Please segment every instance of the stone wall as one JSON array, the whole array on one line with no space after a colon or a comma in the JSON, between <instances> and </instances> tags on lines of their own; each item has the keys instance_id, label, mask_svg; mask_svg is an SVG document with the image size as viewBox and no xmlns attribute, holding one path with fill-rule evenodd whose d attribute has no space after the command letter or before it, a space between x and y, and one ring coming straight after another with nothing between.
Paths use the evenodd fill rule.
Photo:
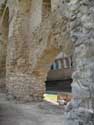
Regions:
<instances>
[{"instance_id":1,"label":"stone wall","mask_svg":"<svg viewBox=\"0 0 94 125\"><path fill-rule=\"evenodd\" d=\"M42 20L42 0L32 0L31 11L31 20L30 18L31 22L31 30L34 31L40 24Z\"/></svg>"},{"instance_id":2,"label":"stone wall","mask_svg":"<svg viewBox=\"0 0 94 125\"><path fill-rule=\"evenodd\" d=\"M29 41L30 43L29 34L29 23L30 17L31 0L25 0L19 2L19 1L15 4L14 11L14 15L10 23L9 28L9 36L7 52L7 82L6 86L7 86L8 93L12 95L16 98L19 99L19 98L23 98L24 101L24 95L27 96L26 92L29 91L28 89L27 91L27 87L31 82L32 81L27 79L31 79L28 75L29 61ZM26 91L25 93L24 88L26 88ZM29 80L29 84L28 82Z\"/></svg>"},{"instance_id":3,"label":"stone wall","mask_svg":"<svg viewBox=\"0 0 94 125\"><path fill-rule=\"evenodd\" d=\"M5 88L5 83L6 85L5 81L6 77L6 62L7 48L8 34L8 21L9 13L8 8L6 8L6 12L4 15L4 9L6 5L5 4L1 4L0 9L0 90L1 90Z\"/></svg>"},{"instance_id":4,"label":"stone wall","mask_svg":"<svg viewBox=\"0 0 94 125\"><path fill-rule=\"evenodd\" d=\"M62 49L68 53L68 54L72 53L72 44L70 41L69 35L69 31L65 30L66 28L67 30L67 25L68 19L64 17L61 16L58 11L53 12L50 16L41 23L39 28L32 33L31 22L31 12L32 8L31 3L32 5L31 0L25 1L26 0L18 2L14 8L14 15L10 23L9 28L9 41L7 51L7 85L6 83L8 94L13 96L16 100L24 101L41 100L42 100L44 92L45 92L45 83L44 83L47 77L47 74L52 63L54 59Z\"/></svg>"},{"instance_id":5,"label":"stone wall","mask_svg":"<svg viewBox=\"0 0 94 125\"><path fill-rule=\"evenodd\" d=\"M58 7L60 0L51 0L51 5L52 11L56 10Z\"/></svg>"},{"instance_id":6,"label":"stone wall","mask_svg":"<svg viewBox=\"0 0 94 125\"><path fill-rule=\"evenodd\" d=\"M70 41L69 34L67 30L65 32L65 29L67 29L67 22L68 22L67 18L63 18L57 13L59 12L55 12L53 13L41 23L40 27L32 34L32 43L30 48L33 48L31 49L30 50L30 58L29 58L32 65L31 72L32 70L32 76L33 74L38 81L42 80L41 81L41 82L37 84L39 84L44 86L44 91L45 89L45 84L44 82L46 81L48 72L52 63L57 55L63 50L64 51L66 51L66 53L70 54L72 53L72 49L73 47L71 42ZM41 90L43 91L42 88ZM61 31L61 35L60 33Z\"/></svg>"},{"instance_id":7,"label":"stone wall","mask_svg":"<svg viewBox=\"0 0 94 125\"><path fill-rule=\"evenodd\" d=\"M72 92L74 97L68 105L67 104L65 115L65 125L93 125L94 123L93 117L94 115L94 58L94 37L93 39L94 31L94 8L94 1L84 0L70 0L72 1L61 0L57 10L52 12L49 17L43 20L38 28L32 33L31 20L31 0L24 0L19 2L19 1L15 4L14 11L14 15L10 23L9 28L9 36L7 52L7 82L6 86L9 94L13 96L16 100L23 101L42 100L45 90L45 86L44 81L45 81L51 64L56 56L61 51L65 52L67 55L74 54L74 67L75 71L73 74Z\"/></svg>"},{"instance_id":8,"label":"stone wall","mask_svg":"<svg viewBox=\"0 0 94 125\"><path fill-rule=\"evenodd\" d=\"M72 53L74 54L74 65L75 71L73 74L73 79L72 88L73 98L66 108L65 114L65 118L64 125L94 125L94 87L94 37L93 39L94 31L94 4L93 0L71 0L65 1L67 0L61 0L57 10L51 14L48 18L43 20L39 27L32 33L31 20L31 0L24 0L17 3L15 9L15 15L9 28L9 38L7 58L7 87L8 93L12 95L15 99L23 101L42 100L44 91L45 91L45 86L44 82L47 76L47 72L49 71L50 65L53 61L55 57L60 51L64 51L68 55ZM12 33L11 31L12 28Z\"/></svg>"},{"instance_id":9,"label":"stone wall","mask_svg":"<svg viewBox=\"0 0 94 125\"><path fill-rule=\"evenodd\" d=\"M52 10L52 13L55 9L56 10L59 4L59 0L51 0L47 1L44 3L44 1L42 0L36 1L38 0L32 0L31 11L31 20L30 18L31 22L31 28L33 32L38 28L36 27L39 27L42 21L45 17L49 17L46 15L50 15L48 14L46 13L51 13ZM47 5L48 4L51 4L51 8L46 7L48 8L46 8L42 6L45 4ZM46 11L50 11L51 12L46 12ZM52 2L50 3L49 1L50 1ZM44 18L43 16L44 14ZM47 10L48 9L50 10Z\"/></svg>"},{"instance_id":10,"label":"stone wall","mask_svg":"<svg viewBox=\"0 0 94 125\"><path fill-rule=\"evenodd\" d=\"M65 12L62 12L62 14L64 14L68 17L70 18L70 35L75 47L74 52L74 63L75 71L73 74L72 92L74 97L71 101L71 102L67 105L66 110L65 118L66 116L65 123L63 124L68 125L93 125L94 123L94 77L94 48L94 36L93 38L94 30L94 7L94 1L92 0L91 1L87 0L74 0L72 1L68 1L68 3L65 1L62 2L65 8ZM70 12L69 14L67 13Z\"/></svg>"}]
</instances>

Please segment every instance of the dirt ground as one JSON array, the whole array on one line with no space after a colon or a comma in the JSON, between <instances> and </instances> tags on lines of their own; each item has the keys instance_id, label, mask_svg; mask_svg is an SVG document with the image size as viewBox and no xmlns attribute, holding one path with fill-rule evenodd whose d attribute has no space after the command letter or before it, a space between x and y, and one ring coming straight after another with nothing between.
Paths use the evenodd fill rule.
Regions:
<instances>
[{"instance_id":1,"label":"dirt ground","mask_svg":"<svg viewBox=\"0 0 94 125\"><path fill-rule=\"evenodd\" d=\"M24 104L16 104L12 102L4 101L1 100L0 103L0 125L63 125L63 110L57 106L52 104L45 101L45 102L38 103Z\"/></svg>"}]
</instances>

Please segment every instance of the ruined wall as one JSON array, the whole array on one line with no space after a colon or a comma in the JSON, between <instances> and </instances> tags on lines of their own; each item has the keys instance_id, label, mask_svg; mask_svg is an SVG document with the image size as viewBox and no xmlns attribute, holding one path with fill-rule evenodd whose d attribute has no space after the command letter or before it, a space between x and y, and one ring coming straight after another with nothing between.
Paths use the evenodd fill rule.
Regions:
<instances>
[{"instance_id":1,"label":"ruined wall","mask_svg":"<svg viewBox=\"0 0 94 125\"><path fill-rule=\"evenodd\" d=\"M94 37L93 39L94 33L94 1L92 0L91 1L87 0L77 0L69 1L67 2L63 0L63 6L61 7L65 8L65 13L62 9L62 14L64 14L68 17L70 18L70 35L75 47L74 52L74 63L75 71L73 74L72 92L74 97L71 101L67 106L66 108L65 119L66 117L64 124L67 125L93 125L94 123L94 81Z\"/></svg>"},{"instance_id":2,"label":"ruined wall","mask_svg":"<svg viewBox=\"0 0 94 125\"><path fill-rule=\"evenodd\" d=\"M30 18L31 22L31 28L33 32L37 27L38 26L39 26L42 20L42 0L32 0L31 13L30 17L31 15L31 20Z\"/></svg>"},{"instance_id":3,"label":"ruined wall","mask_svg":"<svg viewBox=\"0 0 94 125\"><path fill-rule=\"evenodd\" d=\"M24 0L17 3L15 11L15 15L11 24L9 28L9 40L7 58L7 89L10 94L18 100L30 101L35 100L42 100L43 94L45 90L45 86L44 82L47 76L47 72L49 71L50 65L53 61L55 57L60 51L64 51L68 55L74 52L74 65L75 71L73 75L72 92L74 97L71 102L67 105L66 109L65 120L65 125L76 125L80 124L85 125L93 125L94 123L93 117L94 115L92 111L94 110L94 53L94 39L93 37L94 33L93 29L94 21L94 4L93 0L89 1L89 0L83 1L85 0L73 0L69 1L61 0L60 6L58 7L58 11L53 12L49 17L42 22L35 32L32 33L32 28L30 27L31 21L31 1ZM12 33L11 31L12 28Z\"/></svg>"},{"instance_id":4,"label":"ruined wall","mask_svg":"<svg viewBox=\"0 0 94 125\"><path fill-rule=\"evenodd\" d=\"M53 12L56 8L57 10L57 8L59 4L60 0L51 0L51 6L53 8L51 8Z\"/></svg>"},{"instance_id":5,"label":"ruined wall","mask_svg":"<svg viewBox=\"0 0 94 125\"><path fill-rule=\"evenodd\" d=\"M26 1L26 0L17 3L15 8L14 9L14 15L10 24L9 29L9 42L7 52L7 87L8 93L14 97L15 99L23 101L42 100L44 92L45 92L45 83L44 83L47 77L47 74L49 70L50 66L54 59L61 50L68 52L68 54L70 54L72 49L72 44L71 44L68 31L64 29L67 29L67 25L68 19L64 17L60 16L58 12L55 12L52 14L40 24L40 27L33 33L32 34L31 21L31 7L32 3L31 0Z\"/></svg>"},{"instance_id":6,"label":"ruined wall","mask_svg":"<svg viewBox=\"0 0 94 125\"><path fill-rule=\"evenodd\" d=\"M6 74L6 61L7 49L8 35L8 23L9 13L8 8L6 8L6 12L4 15L4 11L5 5L3 4L1 4L0 9L0 90L4 89L5 87L6 82L5 84Z\"/></svg>"},{"instance_id":7,"label":"ruined wall","mask_svg":"<svg viewBox=\"0 0 94 125\"><path fill-rule=\"evenodd\" d=\"M55 12L53 13L41 23L40 27L32 34L32 43L30 47L31 48L30 51L30 59L29 57L32 66L30 71L32 71L32 75L37 79L41 82L39 82L33 85L33 87L37 85L37 86L41 85L40 86L38 89L40 88L41 92L43 91L44 92L42 88L41 90L41 86L45 89L45 84L44 82L46 81L48 72L52 63L57 55L61 52L59 51L64 51L68 54L71 54L73 46L70 40L68 31L64 29L67 29L67 25L68 19L66 18L62 18L62 16L57 12Z\"/></svg>"},{"instance_id":8,"label":"ruined wall","mask_svg":"<svg viewBox=\"0 0 94 125\"><path fill-rule=\"evenodd\" d=\"M14 15L10 23L9 28L9 36L7 52L7 85L6 83L7 89L9 94L13 95L13 97L18 98L20 101L20 98L24 98L24 96L29 96L26 94L30 91L26 88L30 88L28 87L31 83L31 79L30 76L27 75L27 73L29 66L29 56L28 58L29 52L29 26L30 16L31 0L25 0L23 1L17 1L17 3L15 3L14 10Z\"/></svg>"},{"instance_id":9,"label":"ruined wall","mask_svg":"<svg viewBox=\"0 0 94 125\"><path fill-rule=\"evenodd\" d=\"M31 26L30 26L33 32L34 31L35 31L38 26L39 28L40 24L45 17L49 17L47 16L50 14L51 12L52 11L56 10L56 8L57 8L59 4L59 0L51 0L51 3L46 1L45 2L42 0L36 1L38 0L32 0L31 13L31 20L30 18L31 22ZM48 4L51 4L51 7L52 8L48 8L50 7L50 5L48 5L49 7L45 8L44 6L46 5L47 7L47 3ZM48 12L46 13L46 11L50 11L50 12ZM49 13L48 15L47 13L48 13Z\"/></svg>"}]
</instances>

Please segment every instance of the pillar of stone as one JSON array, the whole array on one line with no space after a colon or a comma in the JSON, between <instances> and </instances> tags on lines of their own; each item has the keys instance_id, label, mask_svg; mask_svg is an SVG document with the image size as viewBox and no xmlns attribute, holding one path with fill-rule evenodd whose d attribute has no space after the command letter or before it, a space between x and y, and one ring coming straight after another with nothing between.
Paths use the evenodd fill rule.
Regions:
<instances>
[{"instance_id":1,"label":"pillar of stone","mask_svg":"<svg viewBox=\"0 0 94 125\"><path fill-rule=\"evenodd\" d=\"M74 55L74 64L75 72L73 73L73 77L72 90L73 98L69 104L67 105L65 115L65 119L64 124L67 125L93 125L94 123L94 1L92 0L91 1L87 0L77 0L73 1L72 0L69 4L68 2L68 6L70 9L70 24L71 32L70 30L71 36L75 46Z\"/></svg>"},{"instance_id":2,"label":"pillar of stone","mask_svg":"<svg viewBox=\"0 0 94 125\"><path fill-rule=\"evenodd\" d=\"M0 6L0 90L4 90L5 89L5 85L6 73L6 57L7 49L8 35L8 17L9 15L8 8L6 8L6 6L3 2Z\"/></svg>"},{"instance_id":3,"label":"pillar of stone","mask_svg":"<svg viewBox=\"0 0 94 125\"><path fill-rule=\"evenodd\" d=\"M32 85L31 89L32 87L32 92L31 96L33 101L42 101L44 97L45 89L45 87L46 75L44 75L48 73L44 72L46 73L38 71L34 71L32 75Z\"/></svg>"},{"instance_id":4,"label":"pillar of stone","mask_svg":"<svg viewBox=\"0 0 94 125\"><path fill-rule=\"evenodd\" d=\"M33 98L36 98L33 100L42 100L43 98L43 96L45 92L46 87L45 82L47 80L47 76L50 69L50 67L54 59L59 52L59 49L54 48L50 48L50 44L48 44L46 42L48 42L48 39L45 43L46 43L46 45L42 46L42 44L40 47L42 51L39 51L37 56L36 53L38 51L38 47L37 49L35 48L34 54L36 55L34 56L33 57L32 63L36 62L35 66L31 69L33 69L32 74L32 81L33 79L32 83L33 91L32 89L32 94ZM39 44L36 44L36 48L38 45ZM38 40L38 37L37 38Z\"/></svg>"},{"instance_id":5,"label":"pillar of stone","mask_svg":"<svg viewBox=\"0 0 94 125\"><path fill-rule=\"evenodd\" d=\"M30 14L31 4L31 0L19 0L15 2L14 8L12 8L14 10L11 10L11 5L10 6L10 14L11 12L10 19L9 32L9 36L7 52L7 87L8 94L12 96L14 100L15 99L21 101L31 101L32 99L32 78L31 74L29 74L29 54L29 45L31 41L30 37L28 36L30 35L29 32Z\"/></svg>"}]
</instances>

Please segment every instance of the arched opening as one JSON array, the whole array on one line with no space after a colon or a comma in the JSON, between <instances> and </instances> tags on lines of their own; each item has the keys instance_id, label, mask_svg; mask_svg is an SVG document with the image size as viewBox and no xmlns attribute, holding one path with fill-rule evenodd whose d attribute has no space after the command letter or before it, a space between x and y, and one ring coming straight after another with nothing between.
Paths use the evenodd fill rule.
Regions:
<instances>
[{"instance_id":1,"label":"arched opening","mask_svg":"<svg viewBox=\"0 0 94 125\"><path fill-rule=\"evenodd\" d=\"M68 50L69 52L69 48L72 49L70 45L67 44L72 44L69 37L69 33L66 31L65 33L65 29L67 29L67 25L68 19L64 17L65 18L58 17L55 13L51 16L53 16L53 20L50 20L42 23L40 27L34 32L32 34L31 41L29 44L29 39L27 42L28 33L28 26L27 20L29 23L29 16L27 12L26 13L26 14L28 18L24 17L23 16L19 18L19 13L22 13L22 9L18 14L14 24L9 27L15 29L11 35L10 41L11 40L8 50L7 71L7 85L8 93L12 95L18 100L28 101L37 100L43 100L43 95L45 92L45 87L46 89L45 82L47 78L47 75L51 65L55 58L61 51L65 51ZM20 21L20 28L24 29L22 31L21 29L22 33L18 28L19 24ZM16 49L12 49L13 46ZM27 27L27 28L24 28L24 26ZM50 2L49 0L48 4ZM59 23L56 22L59 21ZM16 36L20 35L19 36L19 37ZM16 30L17 32L14 31ZM11 46L12 43L12 48ZM68 49L66 48L69 47ZM15 85L16 87L13 86ZM16 26L15 24L16 22ZM45 22L45 26L44 24ZM17 29L16 27L17 25ZM19 90L19 94L18 92Z\"/></svg>"},{"instance_id":2,"label":"arched opening","mask_svg":"<svg viewBox=\"0 0 94 125\"><path fill-rule=\"evenodd\" d=\"M62 52L60 52L55 58L53 62L50 67L50 68L47 74L47 78L45 82L46 92L46 94L44 94L45 99L51 101L55 102L54 103L59 101L63 99L64 97L62 96L66 95L67 97L67 94L68 96L69 94L68 99L71 94L72 91L71 84L73 80L72 81L73 65L72 55L68 56Z\"/></svg>"},{"instance_id":3,"label":"arched opening","mask_svg":"<svg viewBox=\"0 0 94 125\"><path fill-rule=\"evenodd\" d=\"M33 45L33 50L31 50L30 55L30 57L32 61L33 68L31 68L32 72L32 78L33 80L32 85L33 87L32 94L33 92L32 97L36 97L38 101L39 96L43 98L43 94L45 93L46 87L45 81L47 80L48 73L50 69L52 64L59 53L63 51L68 55L72 54L73 48L73 43L71 42L70 35L69 33L65 33L65 29L67 29L67 18L63 18L62 20L54 14L53 15L53 21L51 20L50 19L48 23L46 20L42 23L40 30L39 28L38 31L35 32L36 34L33 34L32 41L34 40L37 44L35 45ZM62 62L58 61L59 68L61 68L61 63ZM57 20L61 22L59 23L57 23ZM36 35L36 37L34 36ZM37 96L36 94L37 92Z\"/></svg>"},{"instance_id":4,"label":"arched opening","mask_svg":"<svg viewBox=\"0 0 94 125\"><path fill-rule=\"evenodd\" d=\"M5 89L5 85L6 85L5 81L6 77L6 63L7 49L8 36L9 22L9 10L6 4L6 2L2 4L0 8L1 8L0 11L0 89L3 90Z\"/></svg>"},{"instance_id":5,"label":"arched opening","mask_svg":"<svg viewBox=\"0 0 94 125\"><path fill-rule=\"evenodd\" d=\"M69 56L69 57L65 55L61 52L55 59L52 65L51 66L51 67L48 73L46 84L46 91L62 91L60 92L64 91L67 92L71 92L71 88L72 76L72 69L73 71L72 66L72 56Z\"/></svg>"}]
</instances>

